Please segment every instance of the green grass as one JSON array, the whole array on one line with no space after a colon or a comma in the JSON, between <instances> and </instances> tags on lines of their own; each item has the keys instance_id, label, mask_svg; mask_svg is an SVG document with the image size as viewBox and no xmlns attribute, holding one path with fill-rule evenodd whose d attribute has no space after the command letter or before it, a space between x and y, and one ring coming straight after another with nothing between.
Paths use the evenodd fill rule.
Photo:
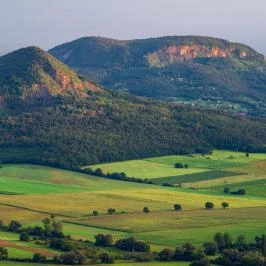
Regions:
<instances>
[{"instance_id":1,"label":"green grass","mask_svg":"<svg viewBox=\"0 0 266 266\"><path fill-rule=\"evenodd\" d=\"M239 189L243 188L247 191L246 192L247 195L264 196L266 197L266 179L259 179L261 180L256 180L247 182L235 183L227 185L221 186L217 186L211 187L211 189L219 191L223 191L225 186L229 187L230 189L230 191L236 191Z\"/></svg>"},{"instance_id":2,"label":"green grass","mask_svg":"<svg viewBox=\"0 0 266 266\"><path fill-rule=\"evenodd\" d=\"M244 234L250 240L266 231L265 221L266 217L266 199L265 195L266 165L266 154L251 154L247 159L244 153L239 153L227 151L215 151L212 155L170 156L108 164L104 164L112 172L120 172L124 169L136 177L151 178L159 182L184 183L184 188L177 188L120 181L97 177L48 167L27 165L4 165L0 170L0 182L2 195L0 191L0 205L1 219L7 223L12 219L16 219L27 225L39 224L42 219L52 213L56 213L58 219L66 221L64 225L65 233L71 235L77 239L87 239L92 241L97 233L112 234L115 240L132 235L139 239L152 243L152 250L158 250L164 247L177 245L189 241L199 245L206 241L210 241L216 232L228 232L235 237L240 234ZM0 239L13 242L28 248L37 248L52 251L32 243L22 243L18 241L18 236L10 233L0 232ZM224 194L223 189L226 184L232 189L245 188L248 193L244 196L236 196ZM188 163L189 169L176 169L172 167L175 162ZM207 200L215 203L215 210L205 210L204 205ZM126 214L105 215L109 207ZM172 207L176 203L182 204L184 210L176 213ZM224 200L230 203L229 209L223 210L220 205ZM12 253L18 252L18 256L25 256L21 250L16 246ZM144 206L150 207L150 213L145 215L142 211ZM99 216L90 216L93 210L99 211ZM118 265L135 265L135 263L123 263ZM178 171L173 180L172 171ZM196 190L187 188L196 186ZM171 264L175 265L187 265L185 264Z\"/></svg>"},{"instance_id":3,"label":"green grass","mask_svg":"<svg viewBox=\"0 0 266 266\"><path fill-rule=\"evenodd\" d=\"M250 223L240 222L238 224L232 225L232 224L217 226L211 226L199 227L187 229L163 230L148 232L134 234L134 236L145 241L149 242L176 246L177 245L182 245L183 243L190 242L199 245L203 244L206 241L212 240L215 233L220 232L224 233L227 232L235 238L240 235L245 235L248 240L253 242L257 235L261 235L266 232L265 222Z\"/></svg>"},{"instance_id":4,"label":"green grass","mask_svg":"<svg viewBox=\"0 0 266 266\"><path fill-rule=\"evenodd\" d=\"M26 258L32 258L33 254L32 252L23 250L16 248L14 248L8 247L8 254L9 258L17 258L21 259Z\"/></svg>"},{"instance_id":5,"label":"green grass","mask_svg":"<svg viewBox=\"0 0 266 266\"><path fill-rule=\"evenodd\" d=\"M180 175L196 173L206 171L205 169L196 168L180 169L174 168L174 165L170 165L158 163L151 162L143 160L130 160L132 161L119 162L103 164L95 165L91 166L92 169L101 168L104 173L122 172L126 173L128 177L134 177L143 178L154 179L167 176L176 176Z\"/></svg>"},{"instance_id":6,"label":"green grass","mask_svg":"<svg viewBox=\"0 0 266 266\"><path fill-rule=\"evenodd\" d=\"M167 177L159 178L154 180L154 183L159 184L167 183L172 184L176 184L192 182L196 182L202 180L206 180L219 178L224 177L228 177L241 175L241 173L233 172L218 170L209 170L211 171L199 172L201 173L188 174L177 176Z\"/></svg>"}]
</instances>

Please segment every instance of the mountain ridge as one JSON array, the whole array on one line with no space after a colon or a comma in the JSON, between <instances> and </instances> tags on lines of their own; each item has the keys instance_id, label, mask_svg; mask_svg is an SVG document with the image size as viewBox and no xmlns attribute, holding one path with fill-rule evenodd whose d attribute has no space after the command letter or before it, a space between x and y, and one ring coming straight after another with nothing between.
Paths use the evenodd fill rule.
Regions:
<instances>
[{"instance_id":1,"label":"mountain ridge","mask_svg":"<svg viewBox=\"0 0 266 266\"><path fill-rule=\"evenodd\" d=\"M149 97L169 99L174 98L178 100L208 105L210 101L215 108L221 103L225 105L223 109L229 109L233 112L245 113L258 116L266 114L266 105L256 103L266 100L266 65L264 56L247 45L236 43L232 43L226 40L209 37L189 36L170 36L157 38L130 40L122 41L100 37L84 37L58 46L48 51L53 55L83 75L105 87L116 90L124 90L136 95Z\"/></svg>"}]
</instances>

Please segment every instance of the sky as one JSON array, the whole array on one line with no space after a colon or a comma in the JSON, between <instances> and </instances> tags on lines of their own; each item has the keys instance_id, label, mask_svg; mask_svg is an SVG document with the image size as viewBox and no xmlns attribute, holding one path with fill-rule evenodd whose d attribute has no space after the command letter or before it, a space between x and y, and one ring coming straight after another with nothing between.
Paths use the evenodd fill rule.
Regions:
<instances>
[{"instance_id":1,"label":"sky","mask_svg":"<svg viewBox=\"0 0 266 266\"><path fill-rule=\"evenodd\" d=\"M224 38L230 41L246 43L266 56L266 0L158 0L0 0L0 55L4 54L13 50L28 46L35 45L47 50L59 44L85 36L100 36L121 39L129 39L155 37L169 35L200 35Z\"/></svg>"}]
</instances>

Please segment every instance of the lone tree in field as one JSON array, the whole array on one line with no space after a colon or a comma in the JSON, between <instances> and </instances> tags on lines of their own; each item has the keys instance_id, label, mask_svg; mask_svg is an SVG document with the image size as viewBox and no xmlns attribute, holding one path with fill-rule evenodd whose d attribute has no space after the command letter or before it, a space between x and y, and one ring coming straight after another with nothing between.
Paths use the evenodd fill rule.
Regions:
<instances>
[{"instance_id":1,"label":"lone tree in field","mask_svg":"<svg viewBox=\"0 0 266 266\"><path fill-rule=\"evenodd\" d=\"M109 208L107 212L108 212L109 215L115 214L116 212L116 210L112 208Z\"/></svg>"},{"instance_id":2,"label":"lone tree in field","mask_svg":"<svg viewBox=\"0 0 266 266\"><path fill-rule=\"evenodd\" d=\"M174 204L174 210L177 211L182 210L182 205L180 204Z\"/></svg>"},{"instance_id":3,"label":"lone tree in field","mask_svg":"<svg viewBox=\"0 0 266 266\"><path fill-rule=\"evenodd\" d=\"M211 202L206 202L205 204L205 208L208 209L213 209L214 208L214 204Z\"/></svg>"},{"instance_id":4,"label":"lone tree in field","mask_svg":"<svg viewBox=\"0 0 266 266\"><path fill-rule=\"evenodd\" d=\"M92 215L94 216L98 216L99 214L97 210L93 210Z\"/></svg>"},{"instance_id":5,"label":"lone tree in field","mask_svg":"<svg viewBox=\"0 0 266 266\"><path fill-rule=\"evenodd\" d=\"M245 154L246 158L247 158L251 155L248 153Z\"/></svg>"},{"instance_id":6,"label":"lone tree in field","mask_svg":"<svg viewBox=\"0 0 266 266\"><path fill-rule=\"evenodd\" d=\"M175 163L175 168L184 168L184 165L180 163Z\"/></svg>"},{"instance_id":7,"label":"lone tree in field","mask_svg":"<svg viewBox=\"0 0 266 266\"><path fill-rule=\"evenodd\" d=\"M228 193L227 194L230 192L230 188L229 187L225 187L224 189L224 193Z\"/></svg>"},{"instance_id":8,"label":"lone tree in field","mask_svg":"<svg viewBox=\"0 0 266 266\"><path fill-rule=\"evenodd\" d=\"M143 210L144 213L149 213L150 211L148 207L144 207Z\"/></svg>"},{"instance_id":9,"label":"lone tree in field","mask_svg":"<svg viewBox=\"0 0 266 266\"><path fill-rule=\"evenodd\" d=\"M224 209L229 207L229 203L227 202L222 202L221 205Z\"/></svg>"}]
</instances>

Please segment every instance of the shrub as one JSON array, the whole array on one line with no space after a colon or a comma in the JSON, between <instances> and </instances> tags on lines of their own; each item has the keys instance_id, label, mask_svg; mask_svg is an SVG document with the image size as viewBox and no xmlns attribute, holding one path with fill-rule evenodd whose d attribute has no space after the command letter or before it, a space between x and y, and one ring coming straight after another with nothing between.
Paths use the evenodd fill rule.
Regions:
<instances>
[{"instance_id":1,"label":"shrub","mask_svg":"<svg viewBox=\"0 0 266 266\"><path fill-rule=\"evenodd\" d=\"M20 233L20 237L19 235L20 241L29 242L30 240L30 236L27 232L24 232Z\"/></svg>"},{"instance_id":2,"label":"shrub","mask_svg":"<svg viewBox=\"0 0 266 266\"><path fill-rule=\"evenodd\" d=\"M99 214L97 210L93 210L92 215L94 216L98 216L98 214Z\"/></svg>"},{"instance_id":3,"label":"shrub","mask_svg":"<svg viewBox=\"0 0 266 266\"><path fill-rule=\"evenodd\" d=\"M96 246L109 247L113 245L113 239L112 235L109 234L105 235L103 234L99 234L95 236L95 244Z\"/></svg>"},{"instance_id":4,"label":"shrub","mask_svg":"<svg viewBox=\"0 0 266 266\"><path fill-rule=\"evenodd\" d=\"M205 242L203 245L204 249L204 253L207 255L215 255L217 251L217 247L215 242Z\"/></svg>"},{"instance_id":5,"label":"shrub","mask_svg":"<svg viewBox=\"0 0 266 266\"><path fill-rule=\"evenodd\" d=\"M224 193L228 193L227 194L230 192L230 188L229 187L225 187L224 189Z\"/></svg>"},{"instance_id":6,"label":"shrub","mask_svg":"<svg viewBox=\"0 0 266 266\"><path fill-rule=\"evenodd\" d=\"M167 248L162 250L158 253L158 259L161 261L171 261L173 259L174 255L174 251L170 249Z\"/></svg>"},{"instance_id":7,"label":"shrub","mask_svg":"<svg viewBox=\"0 0 266 266\"><path fill-rule=\"evenodd\" d=\"M149 252L150 250L150 246L149 244L142 241L136 241L135 243L134 250L138 252Z\"/></svg>"},{"instance_id":8,"label":"shrub","mask_svg":"<svg viewBox=\"0 0 266 266\"><path fill-rule=\"evenodd\" d=\"M214 204L211 202L206 202L205 205L206 210L207 209L211 209L214 208Z\"/></svg>"},{"instance_id":9,"label":"shrub","mask_svg":"<svg viewBox=\"0 0 266 266\"><path fill-rule=\"evenodd\" d=\"M180 163L175 163L175 168L184 168L184 165Z\"/></svg>"},{"instance_id":10,"label":"shrub","mask_svg":"<svg viewBox=\"0 0 266 266\"><path fill-rule=\"evenodd\" d=\"M0 260L7 260L8 258L8 250L5 248L0 246Z\"/></svg>"},{"instance_id":11,"label":"shrub","mask_svg":"<svg viewBox=\"0 0 266 266\"><path fill-rule=\"evenodd\" d=\"M8 231L16 232L20 231L18 230L21 229L22 225L21 226L20 222L13 220L9 223L8 227Z\"/></svg>"},{"instance_id":12,"label":"shrub","mask_svg":"<svg viewBox=\"0 0 266 266\"><path fill-rule=\"evenodd\" d=\"M190 266L209 266L210 264L210 262L208 258L206 257L203 258L199 260L197 260L191 263Z\"/></svg>"},{"instance_id":13,"label":"shrub","mask_svg":"<svg viewBox=\"0 0 266 266\"><path fill-rule=\"evenodd\" d=\"M150 211L148 207L144 207L143 210L144 213L149 213Z\"/></svg>"},{"instance_id":14,"label":"shrub","mask_svg":"<svg viewBox=\"0 0 266 266\"><path fill-rule=\"evenodd\" d=\"M182 205L180 204L174 204L174 210L177 211L182 210Z\"/></svg>"},{"instance_id":15,"label":"shrub","mask_svg":"<svg viewBox=\"0 0 266 266\"><path fill-rule=\"evenodd\" d=\"M223 208L228 208L229 207L229 203L227 202L222 202L221 205Z\"/></svg>"},{"instance_id":16,"label":"shrub","mask_svg":"<svg viewBox=\"0 0 266 266\"><path fill-rule=\"evenodd\" d=\"M108 212L109 215L115 214L116 212L116 210L112 208L109 208L107 212Z\"/></svg>"},{"instance_id":17,"label":"shrub","mask_svg":"<svg viewBox=\"0 0 266 266\"><path fill-rule=\"evenodd\" d=\"M100 258L100 262L102 263L109 264L113 264L114 262L114 258L111 254L104 252L105 253L101 253L99 256Z\"/></svg>"},{"instance_id":18,"label":"shrub","mask_svg":"<svg viewBox=\"0 0 266 266\"><path fill-rule=\"evenodd\" d=\"M34 262L41 263L45 263L47 260L46 256L42 255L38 253L35 253L32 258L33 263Z\"/></svg>"}]
</instances>

